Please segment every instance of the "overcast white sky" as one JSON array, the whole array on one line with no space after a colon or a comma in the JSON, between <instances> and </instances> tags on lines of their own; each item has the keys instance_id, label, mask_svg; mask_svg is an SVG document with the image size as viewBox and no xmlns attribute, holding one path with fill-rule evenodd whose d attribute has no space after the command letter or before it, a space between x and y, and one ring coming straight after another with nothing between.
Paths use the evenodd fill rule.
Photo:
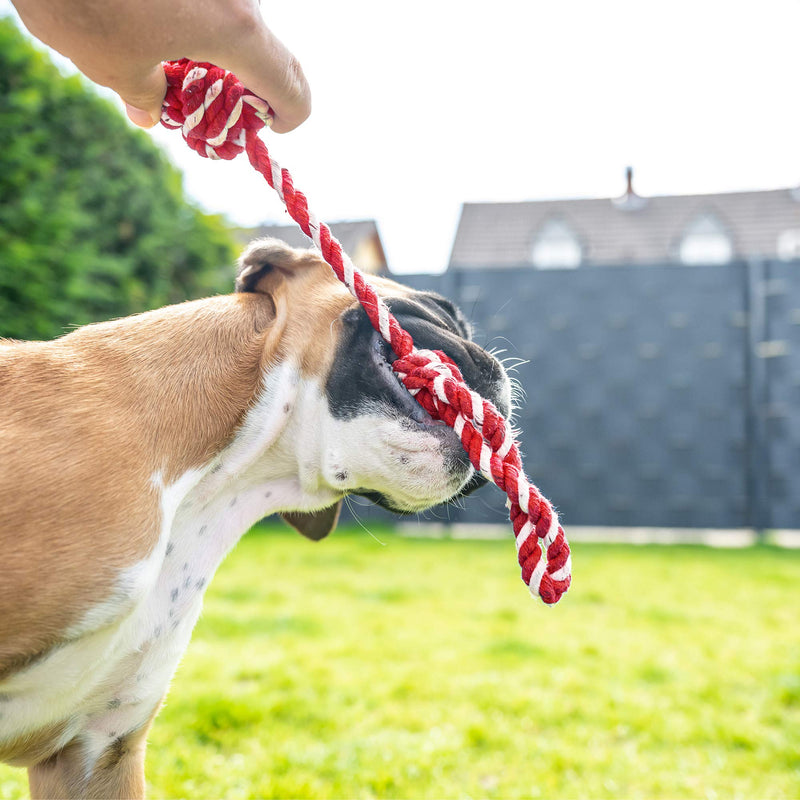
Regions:
<instances>
[{"instance_id":1,"label":"overcast white sky","mask_svg":"<svg viewBox=\"0 0 800 800\"><path fill-rule=\"evenodd\" d=\"M261 7L274 32L298 55L313 90L314 110L310 120L290 135L264 134L272 156L293 174L296 187L307 195L312 210L323 220L377 218L391 267L397 272L442 270L446 265L462 202L620 195L626 164L635 167L635 188L642 194L677 194L788 187L800 184L800 0L643 2L639 0L494 0L490 3L409 0L397 5L364 0L265 3ZM153 134L184 172L188 192L210 211L224 212L234 223L289 222L276 196L242 157L234 162L207 162L188 149L177 132L160 129Z\"/></svg>"}]
</instances>

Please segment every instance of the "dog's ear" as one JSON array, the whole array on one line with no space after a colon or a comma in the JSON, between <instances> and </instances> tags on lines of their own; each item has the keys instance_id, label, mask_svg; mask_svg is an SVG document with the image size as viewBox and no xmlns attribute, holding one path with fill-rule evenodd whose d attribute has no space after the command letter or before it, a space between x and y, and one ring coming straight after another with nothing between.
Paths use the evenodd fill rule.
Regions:
<instances>
[{"instance_id":1,"label":"dog's ear","mask_svg":"<svg viewBox=\"0 0 800 800\"><path fill-rule=\"evenodd\" d=\"M281 514L283 519L302 534L313 541L321 540L334 530L337 524L343 502L340 500L333 506L314 512L285 512Z\"/></svg>"},{"instance_id":2,"label":"dog's ear","mask_svg":"<svg viewBox=\"0 0 800 800\"><path fill-rule=\"evenodd\" d=\"M239 258L235 288L237 292L262 293L269 294L280 281L297 273L308 260L308 251L294 249L281 240L273 238L265 238L252 241Z\"/></svg>"}]
</instances>

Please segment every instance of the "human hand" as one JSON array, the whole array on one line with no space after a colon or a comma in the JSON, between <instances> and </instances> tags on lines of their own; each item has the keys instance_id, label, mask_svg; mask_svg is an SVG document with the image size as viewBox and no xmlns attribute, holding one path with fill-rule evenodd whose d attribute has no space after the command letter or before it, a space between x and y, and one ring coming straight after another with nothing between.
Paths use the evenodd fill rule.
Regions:
<instances>
[{"instance_id":1,"label":"human hand","mask_svg":"<svg viewBox=\"0 0 800 800\"><path fill-rule=\"evenodd\" d=\"M257 0L12 0L23 22L32 34L68 58L90 79L117 92L125 103L128 116L137 125L148 128L157 124L167 84L160 62L186 57L192 60L210 62L233 72L249 90L269 102L274 114L272 129L278 132L290 132L308 118L311 108L310 90L298 61L272 33L262 19Z\"/></svg>"}]
</instances>

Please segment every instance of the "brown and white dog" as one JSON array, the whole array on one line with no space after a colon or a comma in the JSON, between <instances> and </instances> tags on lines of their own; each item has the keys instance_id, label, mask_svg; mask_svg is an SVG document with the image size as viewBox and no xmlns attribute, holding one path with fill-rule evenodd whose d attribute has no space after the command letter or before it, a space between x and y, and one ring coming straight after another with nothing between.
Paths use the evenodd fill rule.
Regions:
<instances>
[{"instance_id":1,"label":"brown and white dog","mask_svg":"<svg viewBox=\"0 0 800 800\"><path fill-rule=\"evenodd\" d=\"M240 260L237 292L85 327L50 343L0 342L0 760L28 768L33 797L143 797L145 737L200 613L204 590L226 553L256 520L278 512L309 538L320 539L334 527L343 496L360 493L397 512L419 511L469 490L480 482L452 430L429 418L390 371L391 352L319 256L269 239L253 243ZM461 314L444 298L408 289L388 280L372 281L419 347L443 349L458 363L468 383L508 414L511 388L500 363L473 342Z\"/></svg>"}]
</instances>

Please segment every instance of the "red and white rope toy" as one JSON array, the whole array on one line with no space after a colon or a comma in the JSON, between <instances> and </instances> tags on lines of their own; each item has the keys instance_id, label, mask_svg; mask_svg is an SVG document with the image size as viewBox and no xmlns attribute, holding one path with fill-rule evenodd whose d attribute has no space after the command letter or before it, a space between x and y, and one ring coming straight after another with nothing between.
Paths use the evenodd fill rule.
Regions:
<instances>
[{"instance_id":1,"label":"red and white rope toy","mask_svg":"<svg viewBox=\"0 0 800 800\"><path fill-rule=\"evenodd\" d=\"M469 389L455 363L440 351L419 350L360 271L353 264L326 226L309 211L305 195L295 190L290 174L273 160L257 132L272 121L269 104L245 89L234 75L213 65L183 60L164 63L168 87L160 121L168 128L180 128L185 141L202 156L214 159L231 159L245 150L252 165L276 191L292 217L317 246L327 263L365 310L372 324L397 355L393 370L428 413L452 427L458 435L475 468L506 493L524 582L547 604L556 603L571 583L570 549L553 507L525 477L518 448L508 423L491 403Z\"/></svg>"}]
</instances>

